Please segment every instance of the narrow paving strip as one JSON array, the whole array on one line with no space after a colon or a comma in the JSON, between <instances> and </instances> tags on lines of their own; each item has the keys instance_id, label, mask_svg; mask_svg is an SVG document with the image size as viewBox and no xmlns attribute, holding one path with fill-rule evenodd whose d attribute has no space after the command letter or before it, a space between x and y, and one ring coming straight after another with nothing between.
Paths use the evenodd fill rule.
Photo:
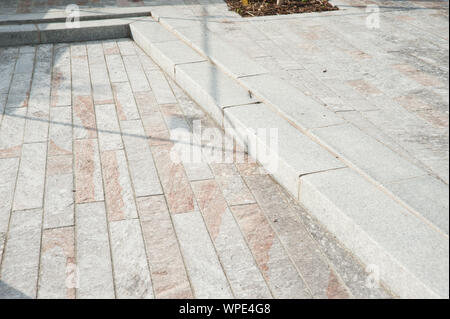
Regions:
<instances>
[{"instance_id":1,"label":"narrow paving strip","mask_svg":"<svg viewBox=\"0 0 450 319\"><path fill-rule=\"evenodd\" d=\"M0 298L322 298L388 298L393 296L377 283L375 273L365 268L270 177L264 169L250 159L240 148L221 143L224 136L211 119L128 38L108 41L6 48L0 48L2 70L1 95L5 97L0 126L0 287ZM196 160L186 157L186 149ZM26 79L17 80L24 74L30 74Z\"/></svg>"}]
</instances>

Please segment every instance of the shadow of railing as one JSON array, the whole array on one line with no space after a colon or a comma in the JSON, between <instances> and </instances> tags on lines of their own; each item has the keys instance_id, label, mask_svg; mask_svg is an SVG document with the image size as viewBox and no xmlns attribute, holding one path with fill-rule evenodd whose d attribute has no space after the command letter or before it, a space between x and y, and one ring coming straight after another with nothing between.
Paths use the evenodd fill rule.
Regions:
<instances>
[{"instance_id":1,"label":"shadow of railing","mask_svg":"<svg viewBox=\"0 0 450 319\"><path fill-rule=\"evenodd\" d=\"M43 122L55 125L67 126L73 128L77 128L84 129L90 131L94 131L102 133L114 134L123 136L127 136L135 138L165 142L180 144L184 144L196 147L201 147L207 149L215 150L217 148L206 145L198 144L192 142L188 142L181 140L169 138L170 139L161 138L145 135L134 134L126 133L119 131L104 129L100 129L96 127L92 127L75 124L56 121L34 117L26 116L12 113L10 108L5 115L7 116L21 118L25 120L29 120L34 121ZM185 120L189 122L190 118L187 116L185 116Z\"/></svg>"}]
</instances>

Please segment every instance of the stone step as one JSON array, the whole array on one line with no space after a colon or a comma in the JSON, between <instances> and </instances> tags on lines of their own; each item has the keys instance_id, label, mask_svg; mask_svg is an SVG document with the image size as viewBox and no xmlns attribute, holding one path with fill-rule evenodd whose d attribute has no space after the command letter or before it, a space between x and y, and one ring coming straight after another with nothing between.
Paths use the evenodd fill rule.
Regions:
<instances>
[{"instance_id":1,"label":"stone step","mask_svg":"<svg viewBox=\"0 0 450 319\"><path fill-rule=\"evenodd\" d=\"M439 198L435 205L426 205L412 195L406 183L414 179L428 179L426 174L371 137L361 135L341 117L284 82L256 67L242 54L242 60L232 58L238 53L220 43L194 19L185 19L167 14L170 10L159 16L156 8L152 13L161 23L148 19L131 24L132 37L184 90L222 126L249 150L276 180L288 190L325 225L365 264L374 268L379 279L401 297L448 297L448 236L445 231L447 215L442 216L441 209L447 205L441 198L441 186L427 181L440 191L429 198ZM439 212L421 215L416 210L423 208L430 209L439 208ZM378 152L381 157L378 162L384 164L378 167L371 151ZM271 140L271 128L276 129L277 138ZM425 186L418 194L422 196L431 189ZM393 178L382 179L390 170ZM242 66L241 71L239 66L248 63L249 69ZM257 128L265 129L259 135ZM333 135L333 128L340 131ZM175 48L181 53L172 53ZM335 135L340 134L337 141Z\"/></svg>"},{"instance_id":2,"label":"stone step","mask_svg":"<svg viewBox=\"0 0 450 319\"><path fill-rule=\"evenodd\" d=\"M396 293L403 298L448 298L449 294L448 284L449 280L449 239L427 225L418 217L412 214L405 208L359 174L348 168L307 175L300 177L300 190L299 194L300 202L322 223L351 251Z\"/></svg>"},{"instance_id":3,"label":"stone step","mask_svg":"<svg viewBox=\"0 0 450 319\"><path fill-rule=\"evenodd\" d=\"M412 211L447 235L449 231L449 220L448 212L449 206L448 185L428 174L422 169L413 164L374 138L370 136L352 124L337 125L311 130L311 135L315 137L329 149L347 162L361 174L368 177L381 186L400 202Z\"/></svg>"},{"instance_id":4,"label":"stone step","mask_svg":"<svg viewBox=\"0 0 450 319\"><path fill-rule=\"evenodd\" d=\"M296 197L299 191L299 176L324 171L337 169L346 167L345 164L291 125L286 120L279 116L265 103L256 104L233 107L225 109L225 131L236 138L258 162L262 164L271 175L292 194Z\"/></svg>"},{"instance_id":5,"label":"stone step","mask_svg":"<svg viewBox=\"0 0 450 319\"><path fill-rule=\"evenodd\" d=\"M250 95L248 91L241 86L229 76L224 73L216 66L211 63L179 39L150 17L130 25L131 33L134 40L155 62L159 64L164 71L170 76L218 123L223 127L223 110L228 107L257 103L259 101Z\"/></svg>"}]
</instances>

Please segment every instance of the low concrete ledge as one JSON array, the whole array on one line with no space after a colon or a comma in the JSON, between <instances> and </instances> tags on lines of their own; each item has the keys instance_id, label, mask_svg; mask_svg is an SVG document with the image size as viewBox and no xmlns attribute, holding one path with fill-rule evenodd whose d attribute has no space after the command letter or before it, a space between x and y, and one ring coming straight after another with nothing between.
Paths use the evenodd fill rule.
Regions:
<instances>
[{"instance_id":1,"label":"low concrete ledge","mask_svg":"<svg viewBox=\"0 0 450 319\"><path fill-rule=\"evenodd\" d=\"M35 25L30 25L6 25L0 26L0 47L5 46L14 46L32 44L39 44L40 42L39 35L39 31Z\"/></svg>"},{"instance_id":2,"label":"low concrete ledge","mask_svg":"<svg viewBox=\"0 0 450 319\"><path fill-rule=\"evenodd\" d=\"M95 21L80 21L80 28L67 28L65 23L59 23L41 24L37 25L40 32L40 43L74 42L100 40L115 38L130 37L129 24L137 18L128 18L126 19L114 19Z\"/></svg>"},{"instance_id":3,"label":"low concrete ledge","mask_svg":"<svg viewBox=\"0 0 450 319\"><path fill-rule=\"evenodd\" d=\"M449 242L447 238L424 223L398 203L388 197L379 189L360 175L350 169L341 169L302 176L300 180L299 200L308 209L357 256L366 264L379 271L380 279L393 289L395 293L404 298L449 298Z\"/></svg>"},{"instance_id":4,"label":"low concrete ledge","mask_svg":"<svg viewBox=\"0 0 450 319\"><path fill-rule=\"evenodd\" d=\"M151 12L151 7L146 6L144 7L133 7L111 8L81 8L79 12L80 13L79 17L80 21L109 19L124 18L150 16ZM67 18L67 13L63 10L51 9L44 13L30 13L6 15L0 15L0 25L29 24L54 23L57 22L65 22Z\"/></svg>"},{"instance_id":5,"label":"low concrete ledge","mask_svg":"<svg viewBox=\"0 0 450 319\"><path fill-rule=\"evenodd\" d=\"M64 22L56 23L12 25L6 25L0 26L0 46L11 46L65 42L70 42L87 41L129 37L130 33L129 24L133 22L138 21L143 18L130 17L132 18L80 21L79 27L73 28L68 28Z\"/></svg>"}]
</instances>

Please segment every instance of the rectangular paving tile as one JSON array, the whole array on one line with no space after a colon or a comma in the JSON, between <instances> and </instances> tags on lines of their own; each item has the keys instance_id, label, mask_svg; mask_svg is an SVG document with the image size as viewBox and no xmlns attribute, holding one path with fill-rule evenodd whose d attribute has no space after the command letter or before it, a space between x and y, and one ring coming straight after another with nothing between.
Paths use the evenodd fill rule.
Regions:
<instances>
[{"instance_id":1,"label":"rectangular paving tile","mask_svg":"<svg viewBox=\"0 0 450 319\"><path fill-rule=\"evenodd\" d=\"M213 245L207 231L200 213L198 212L190 212L192 213L179 214L173 215L173 221L187 269L195 297L198 298L233 298L233 295L214 249Z\"/></svg>"},{"instance_id":2,"label":"rectangular paving tile","mask_svg":"<svg viewBox=\"0 0 450 319\"><path fill-rule=\"evenodd\" d=\"M3 118L0 128L0 158L15 157L19 157L21 153L25 124L26 120L25 120L27 108L20 108L18 109L6 109Z\"/></svg>"},{"instance_id":3,"label":"rectangular paving tile","mask_svg":"<svg viewBox=\"0 0 450 319\"><path fill-rule=\"evenodd\" d=\"M121 82L128 82L128 78L123 64L122 57L118 54L110 54L112 55L107 54L105 57L109 73L110 80L112 83Z\"/></svg>"},{"instance_id":4,"label":"rectangular paving tile","mask_svg":"<svg viewBox=\"0 0 450 319\"><path fill-rule=\"evenodd\" d=\"M117 118L115 106L112 104L108 104L104 105L96 105L95 108L97 124L99 144L100 150L101 152L105 151L123 149L121 134L119 123Z\"/></svg>"},{"instance_id":5,"label":"rectangular paving tile","mask_svg":"<svg viewBox=\"0 0 450 319\"><path fill-rule=\"evenodd\" d=\"M1 123L6 106L7 94L0 94L0 123Z\"/></svg>"},{"instance_id":6,"label":"rectangular paving tile","mask_svg":"<svg viewBox=\"0 0 450 319\"><path fill-rule=\"evenodd\" d=\"M34 53L36 51L36 47L32 45L24 45L19 47L19 51L21 54L30 53Z\"/></svg>"},{"instance_id":7,"label":"rectangular paving tile","mask_svg":"<svg viewBox=\"0 0 450 319\"><path fill-rule=\"evenodd\" d=\"M77 298L83 299L100 298L114 298L115 296L108 232L105 207L103 202L96 202L76 205L76 260L78 268L78 279Z\"/></svg>"},{"instance_id":8,"label":"rectangular paving tile","mask_svg":"<svg viewBox=\"0 0 450 319\"><path fill-rule=\"evenodd\" d=\"M34 47L32 52L20 52L20 53L16 62L14 73L26 73L30 72L33 68L35 57L35 50Z\"/></svg>"},{"instance_id":9,"label":"rectangular paving tile","mask_svg":"<svg viewBox=\"0 0 450 319\"><path fill-rule=\"evenodd\" d=\"M235 175L239 175L239 172L236 167L234 163L210 163L210 167L213 173L216 178L231 176Z\"/></svg>"},{"instance_id":10,"label":"rectangular paving tile","mask_svg":"<svg viewBox=\"0 0 450 319\"><path fill-rule=\"evenodd\" d=\"M250 153L273 175L275 179L291 192L295 197L298 192L298 176L314 172L343 167L345 164L307 136L303 134L286 120L279 116L267 104L262 103L230 108L225 109L225 115L230 124L236 130L229 132L238 136L238 140L243 139L245 144L250 145Z\"/></svg>"},{"instance_id":11,"label":"rectangular paving tile","mask_svg":"<svg viewBox=\"0 0 450 319\"><path fill-rule=\"evenodd\" d=\"M345 122L337 115L336 115L311 97L306 95L302 92L284 81L274 76L268 74L242 78L242 83L247 87L251 88L253 92L263 99L267 103L272 105L290 121L303 128L322 127ZM302 101L302 106L301 111L298 107L298 101ZM274 86L280 90L273 90Z\"/></svg>"},{"instance_id":12,"label":"rectangular paving tile","mask_svg":"<svg viewBox=\"0 0 450 319\"><path fill-rule=\"evenodd\" d=\"M368 112L364 112L363 116L377 127L382 128L382 132L392 138L402 147L415 157L431 168L434 172L438 176L448 183L448 154L442 151L448 147L448 141L447 134L443 134L442 130L437 131L433 129L425 122L414 114L410 113L402 107L397 108L394 103L389 109ZM421 132L421 134L416 133Z\"/></svg>"},{"instance_id":13,"label":"rectangular paving tile","mask_svg":"<svg viewBox=\"0 0 450 319\"><path fill-rule=\"evenodd\" d=\"M152 286L141 229L139 224L139 220L135 219L116 221L110 223L111 243L114 271L114 275L117 298L153 298Z\"/></svg>"},{"instance_id":14,"label":"rectangular paving tile","mask_svg":"<svg viewBox=\"0 0 450 319\"><path fill-rule=\"evenodd\" d=\"M117 40L116 41L118 48L119 46L120 54L123 56L136 55L135 47L134 46L134 42L130 39L119 39Z\"/></svg>"},{"instance_id":15,"label":"rectangular paving tile","mask_svg":"<svg viewBox=\"0 0 450 319\"><path fill-rule=\"evenodd\" d=\"M115 40L104 40L106 41L102 41L103 50L105 55L119 55L120 53L120 51Z\"/></svg>"},{"instance_id":16,"label":"rectangular paving tile","mask_svg":"<svg viewBox=\"0 0 450 319\"><path fill-rule=\"evenodd\" d=\"M138 59L137 55L129 55L127 56L123 56L123 62L128 75L129 81L133 92L149 91L150 87L147 79L143 69L140 63L137 63Z\"/></svg>"},{"instance_id":17,"label":"rectangular paving tile","mask_svg":"<svg viewBox=\"0 0 450 319\"><path fill-rule=\"evenodd\" d=\"M125 121L121 122L121 127L130 170L131 177L135 192L136 197L143 196L162 194L162 190L157 173L151 152L140 120L135 121Z\"/></svg>"},{"instance_id":18,"label":"rectangular paving tile","mask_svg":"<svg viewBox=\"0 0 450 319\"><path fill-rule=\"evenodd\" d=\"M115 221L133 218L137 218L137 212L129 175L127 161L123 150L116 151L106 151L101 153L101 158L103 178L105 190L105 199L108 217L108 221Z\"/></svg>"},{"instance_id":19,"label":"rectangular paving tile","mask_svg":"<svg viewBox=\"0 0 450 319\"><path fill-rule=\"evenodd\" d=\"M91 41L83 43L85 44L85 51L82 52L84 53L79 55L86 55L89 57L87 58L94 57L103 57L104 55L103 46L101 41Z\"/></svg>"},{"instance_id":20,"label":"rectangular paving tile","mask_svg":"<svg viewBox=\"0 0 450 319\"><path fill-rule=\"evenodd\" d=\"M17 108L24 107L28 106L28 102L31 86L32 72L26 73L14 73L9 92L8 99L6 107L9 108Z\"/></svg>"},{"instance_id":21,"label":"rectangular paving tile","mask_svg":"<svg viewBox=\"0 0 450 319\"><path fill-rule=\"evenodd\" d=\"M46 165L47 143L35 143L31 144L24 144L22 150L21 163L19 169L15 194L14 199L13 210L22 210L43 207L43 202L45 174Z\"/></svg>"},{"instance_id":22,"label":"rectangular paving tile","mask_svg":"<svg viewBox=\"0 0 450 319\"><path fill-rule=\"evenodd\" d=\"M17 59L17 48L2 48L2 51L0 53L0 60L3 62L0 66L0 72L3 76L0 79L0 94L7 94L10 88L11 81L14 71L15 64Z\"/></svg>"},{"instance_id":23,"label":"rectangular paving tile","mask_svg":"<svg viewBox=\"0 0 450 319\"><path fill-rule=\"evenodd\" d=\"M254 203L255 201L247 186L245 184L241 176L237 175L230 175L228 176L222 176L216 177L216 180L221 189L224 196L226 200L229 205L238 205Z\"/></svg>"},{"instance_id":24,"label":"rectangular paving tile","mask_svg":"<svg viewBox=\"0 0 450 319\"><path fill-rule=\"evenodd\" d=\"M63 106L65 107L51 108L50 113L50 122L49 133L48 150L49 156L61 155L65 155L72 154L72 147L73 149L72 140L72 108L69 106Z\"/></svg>"},{"instance_id":25,"label":"rectangular paving tile","mask_svg":"<svg viewBox=\"0 0 450 319\"><path fill-rule=\"evenodd\" d=\"M90 74L92 85L94 103L97 105L100 104L109 104L113 103L113 97L107 69L105 59L103 53L103 49L101 43L95 43L87 45L88 53Z\"/></svg>"},{"instance_id":26,"label":"rectangular paving tile","mask_svg":"<svg viewBox=\"0 0 450 319\"><path fill-rule=\"evenodd\" d=\"M230 45L225 41L208 30L206 30L207 34L202 34L204 29L191 35L193 38L193 46L200 52L205 52L213 62L225 70L235 78L267 73L267 70L266 70L246 56L241 53L242 51ZM204 41L204 37L208 37L211 41ZM184 29L189 32L188 28ZM179 31L183 33L183 29Z\"/></svg>"},{"instance_id":27,"label":"rectangular paving tile","mask_svg":"<svg viewBox=\"0 0 450 319\"><path fill-rule=\"evenodd\" d=\"M245 236L256 261L273 293L275 298L311 298L311 294L294 266L275 233L259 208L257 204L248 204L250 205L233 206L231 209L238 222Z\"/></svg>"},{"instance_id":28,"label":"rectangular paving tile","mask_svg":"<svg viewBox=\"0 0 450 319\"><path fill-rule=\"evenodd\" d=\"M168 144L166 145L153 146L152 150L159 175L167 200L169 211L173 214L190 212L195 209L195 200L189 182L182 164L178 157L172 150L173 145Z\"/></svg>"},{"instance_id":29,"label":"rectangular paving tile","mask_svg":"<svg viewBox=\"0 0 450 319\"><path fill-rule=\"evenodd\" d=\"M135 99L137 106L138 109L140 113L141 117L154 115L152 114L159 111L158 104L155 97L153 92L151 91L141 91L139 92L134 92Z\"/></svg>"},{"instance_id":30,"label":"rectangular paving tile","mask_svg":"<svg viewBox=\"0 0 450 319\"><path fill-rule=\"evenodd\" d=\"M0 232L0 264L1 264L3 257L4 249L6 241L6 233L2 232Z\"/></svg>"},{"instance_id":31,"label":"rectangular paving tile","mask_svg":"<svg viewBox=\"0 0 450 319\"><path fill-rule=\"evenodd\" d=\"M28 104L29 107L34 107L49 108L50 104L51 80L51 74L35 73L33 79L33 84L30 93Z\"/></svg>"},{"instance_id":32,"label":"rectangular paving tile","mask_svg":"<svg viewBox=\"0 0 450 319\"><path fill-rule=\"evenodd\" d=\"M70 46L55 46L54 51L54 60L52 76L51 95L51 106L66 106L71 105L72 98L71 89L71 76L70 53Z\"/></svg>"},{"instance_id":33,"label":"rectangular paving tile","mask_svg":"<svg viewBox=\"0 0 450 319\"><path fill-rule=\"evenodd\" d=\"M212 173L206 161L202 160L197 162L192 162L184 161L183 163L184 169L185 167L186 174L190 182L191 181L202 180L214 178L213 177ZM193 147L197 147L196 145Z\"/></svg>"},{"instance_id":34,"label":"rectangular paving tile","mask_svg":"<svg viewBox=\"0 0 450 319\"><path fill-rule=\"evenodd\" d=\"M0 184L0 233L6 236L6 232L7 232L14 191L19 164L19 158L8 158L6 159L0 159L0 177L1 175Z\"/></svg>"},{"instance_id":35,"label":"rectangular paving tile","mask_svg":"<svg viewBox=\"0 0 450 319\"><path fill-rule=\"evenodd\" d=\"M142 116L142 121L145 132L148 138L148 142L150 146L166 144L171 144L170 138L170 134L167 128L163 117L160 112L154 112L150 115Z\"/></svg>"},{"instance_id":36,"label":"rectangular paving tile","mask_svg":"<svg viewBox=\"0 0 450 319\"><path fill-rule=\"evenodd\" d=\"M150 83L151 88L155 95L158 104L169 104L178 103L164 75L161 71L155 70L150 71L146 72L147 77Z\"/></svg>"},{"instance_id":37,"label":"rectangular paving tile","mask_svg":"<svg viewBox=\"0 0 450 319\"><path fill-rule=\"evenodd\" d=\"M66 227L64 228L48 229L43 231L42 238L41 258L39 272L38 298L49 299L74 299L76 294L77 280L76 276L75 251L75 240L74 227Z\"/></svg>"},{"instance_id":38,"label":"rectangular paving tile","mask_svg":"<svg viewBox=\"0 0 450 319\"><path fill-rule=\"evenodd\" d=\"M71 90L72 88L72 96L82 96L91 95L91 85L89 67L88 57L84 55L75 56L71 55L71 67L72 85Z\"/></svg>"},{"instance_id":39,"label":"rectangular paving tile","mask_svg":"<svg viewBox=\"0 0 450 319\"><path fill-rule=\"evenodd\" d=\"M398 65L393 65L393 68L403 74L424 86L438 86L444 84L440 82L439 78L436 77L432 75L421 71L415 68L414 66L406 64L396 64Z\"/></svg>"},{"instance_id":40,"label":"rectangular paving tile","mask_svg":"<svg viewBox=\"0 0 450 319\"><path fill-rule=\"evenodd\" d=\"M149 263L155 298L191 298L193 297L190 285L175 233L166 203L164 195L155 195L157 196L142 197L137 199L137 204Z\"/></svg>"},{"instance_id":41,"label":"rectangular paving tile","mask_svg":"<svg viewBox=\"0 0 450 319\"><path fill-rule=\"evenodd\" d=\"M449 231L449 223L448 219L449 201L448 193L449 189L448 185L433 176L428 175L406 180L390 184L387 187L391 192L397 196L431 222L438 227L448 235Z\"/></svg>"},{"instance_id":42,"label":"rectangular paving tile","mask_svg":"<svg viewBox=\"0 0 450 319\"><path fill-rule=\"evenodd\" d=\"M104 196L103 192L101 171L97 140L91 139L86 140L76 140L74 144L75 166L75 203L81 203L90 202L103 200Z\"/></svg>"},{"instance_id":43,"label":"rectangular paving tile","mask_svg":"<svg viewBox=\"0 0 450 319\"><path fill-rule=\"evenodd\" d=\"M183 163L187 176L190 181L197 180L210 179L214 177L206 161L202 156L201 139L200 137L191 133L191 129L186 121L182 112L178 105L161 105L161 112L163 115L172 140L174 144L174 151L178 152L179 157Z\"/></svg>"},{"instance_id":44,"label":"rectangular paving tile","mask_svg":"<svg viewBox=\"0 0 450 319\"><path fill-rule=\"evenodd\" d=\"M381 95L382 93L380 90L371 83L363 79L360 79L356 80L352 80L345 82L361 94L365 95L366 96Z\"/></svg>"},{"instance_id":45,"label":"rectangular paving tile","mask_svg":"<svg viewBox=\"0 0 450 319\"><path fill-rule=\"evenodd\" d=\"M374 138L365 133L352 124L351 124L316 129L311 132L316 136L333 151L379 182L383 184L409 178L425 175L425 171L419 168Z\"/></svg>"},{"instance_id":46,"label":"rectangular paving tile","mask_svg":"<svg viewBox=\"0 0 450 319\"><path fill-rule=\"evenodd\" d=\"M50 103L51 86L52 70L53 44L45 44L37 46L36 60L35 64L32 85L28 105L33 106L44 105L48 107Z\"/></svg>"},{"instance_id":47,"label":"rectangular paving tile","mask_svg":"<svg viewBox=\"0 0 450 319\"><path fill-rule=\"evenodd\" d=\"M192 182L192 187L210 235L214 244L233 291L236 298L270 298L271 294L263 278L243 237L241 232L229 210L226 202L217 183L213 180L207 180L203 181Z\"/></svg>"},{"instance_id":48,"label":"rectangular paving tile","mask_svg":"<svg viewBox=\"0 0 450 319\"><path fill-rule=\"evenodd\" d=\"M7 285L0 289L0 298L36 298L41 238L42 209L33 209L35 210L17 211L13 212L11 218L7 241L1 272L2 281Z\"/></svg>"},{"instance_id":49,"label":"rectangular paving tile","mask_svg":"<svg viewBox=\"0 0 450 319\"><path fill-rule=\"evenodd\" d=\"M24 143L46 142L48 138L49 120L49 103L43 104L32 106L28 106L27 118L26 120L24 136Z\"/></svg>"},{"instance_id":50,"label":"rectangular paving tile","mask_svg":"<svg viewBox=\"0 0 450 319\"><path fill-rule=\"evenodd\" d=\"M306 283L311 290L315 298L348 298L350 296L346 288L337 277L339 277L328 263L318 246L312 239L299 218L299 214L291 204L286 194L282 192L279 185L267 175L253 175L244 178L246 182L255 196L257 201L270 224L277 233L281 241L299 270Z\"/></svg>"},{"instance_id":51,"label":"rectangular paving tile","mask_svg":"<svg viewBox=\"0 0 450 319\"><path fill-rule=\"evenodd\" d=\"M158 70L160 69L157 65L146 53L142 51L143 50L139 48L137 49L138 53L139 60L146 74L151 71Z\"/></svg>"},{"instance_id":52,"label":"rectangular paving tile","mask_svg":"<svg viewBox=\"0 0 450 319\"><path fill-rule=\"evenodd\" d=\"M97 136L96 126L94 105L93 104L92 97L88 95L73 95L73 135L75 139L96 138Z\"/></svg>"},{"instance_id":53,"label":"rectangular paving tile","mask_svg":"<svg viewBox=\"0 0 450 319\"><path fill-rule=\"evenodd\" d=\"M65 155L61 156L56 156L48 157L47 164L47 172L45 196L44 209L44 228L53 228L74 225L74 195L72 162L74 158L70 155Z\"/></svg>"},{"instance_id":54,"label":"rectangular paving tile","mask_svg":"<svg viewBox=\"0 0 450 319\"><path fill-rule=\"evenodd\" d=\"M135 100L134 101L134 96L129 83L127 82L123 82L119 83L113 83L112 86L113 93L118 115L120 121L129 120L139 119L140 117Z\"/></svg>"},{"instance_id":55,"label":"rectangular paving tile","mask_svg":"<svg viewBox=\"0 0 450 319\"><path fill-rule=\"evenodd\" d=\"M80 56L86 56L87 54L87 47L86 43L79 43L75 42L70 44L70 50L71 56L79 57Z\"/></svg>"}]
</instances>

